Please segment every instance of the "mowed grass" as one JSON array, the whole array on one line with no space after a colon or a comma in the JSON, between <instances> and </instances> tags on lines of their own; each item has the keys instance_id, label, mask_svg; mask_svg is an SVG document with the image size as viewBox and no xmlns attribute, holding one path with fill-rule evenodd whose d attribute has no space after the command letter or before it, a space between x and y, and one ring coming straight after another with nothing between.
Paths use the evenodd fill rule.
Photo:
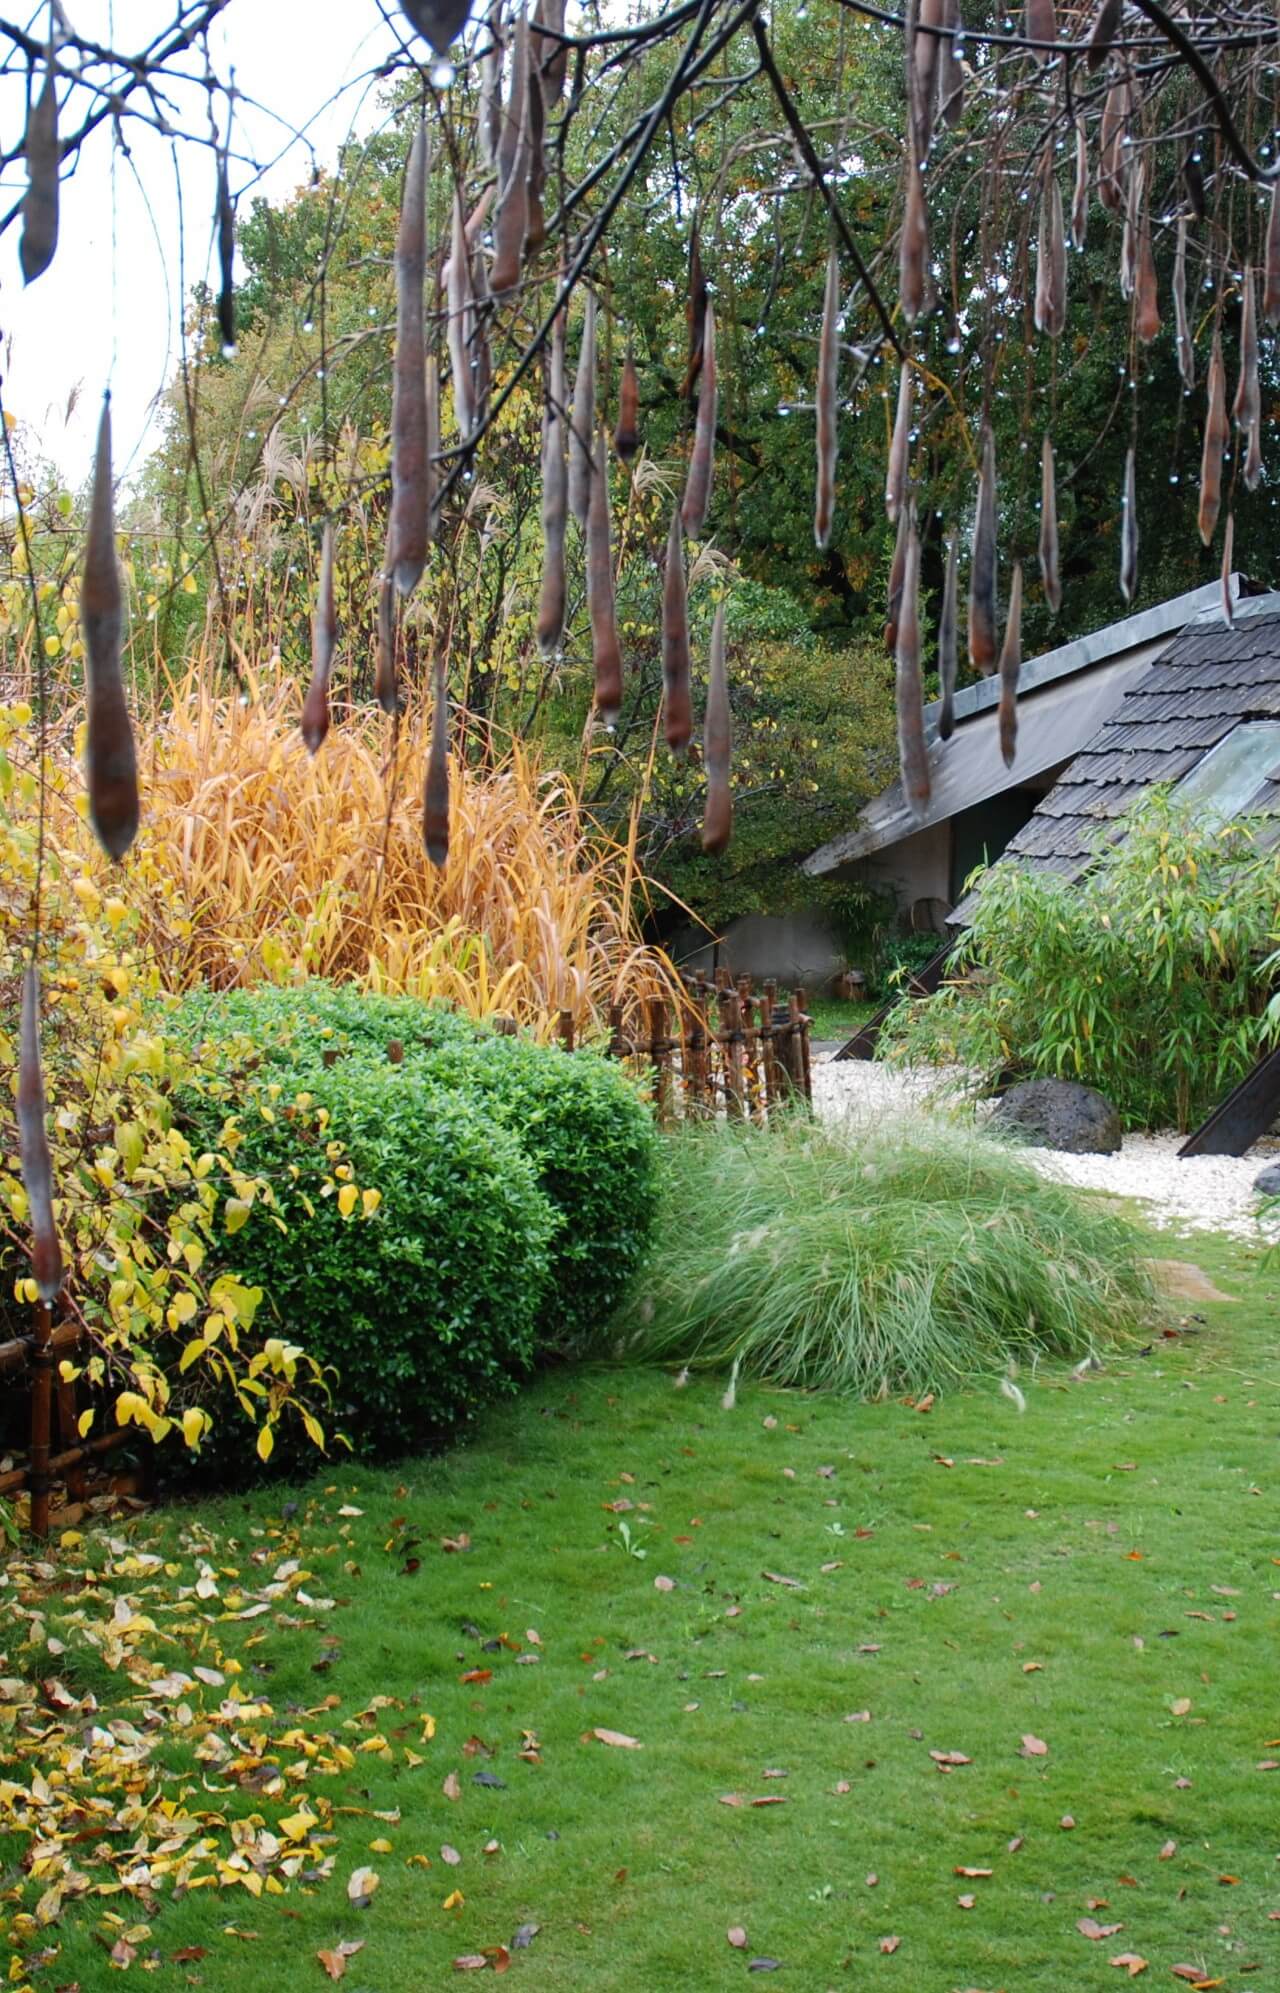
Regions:
<instances>
[{"instance_id":1,"label":"mowed grass","mask_svg":"<svg viewBox=\"0 0 1280 1993\"><path fill-rule=\"evenodd\" d=\"M339 1602L309 1624L219 1622L216 1634L275 1712L262 1731L324 1723L356 1742L375 1724L389 1745L340 1778L297 1775L296 1798L322 1789L339 1811L333 1876L278 1896L207 1888L158 1910L134 1966L159 1958L149 1984L289 1993L327 1983L316 1952L363 1939L346 1963L347 1993L412 1993L453 1982L453 1960L539 1930L510 1960L511 1983L554 1989L721 1989L745 1984L753 1960L777 1960L777 1984L1088 1993L1128 1982L1122 1953L1150 1961L1141 1985L1173 1985L1171 1966L1191 1963L1231 1993L1280 1984L1280 1770L1258 1770L1280 1752L1280 1534L1276 1531L1277 1279L1240 1247L1165 1243L1160 1250L1197 1260L1237 1301L1173 1310L1182 1332L1079 1382L1060 1369L1028 1380L1025 1416L991 1388L943 1397L927 1412L745 1387L725 1412L721 1383L639 1372L551 1374L446 1458L382 1472L334 1471L308 1487L141 1519L130 1535L171 1555L189 1584L193 1525L217 1534L216 1566L242 1570L253 1552L304 1558L308 1590ZM108 1988L120 1978L92 1933L103 1909L142 1914L124 1897L69 1906L47 1936L62 1949L29 1979L36 1987ZM193 1802L248 1814L258 1802L215 1772ZM382 1877L369 1909L347 1902L346 1877L366 1863ZM1082 1917L1120 1930L1094 1941L1076 1928ZM597 1741L597 1727L637 1739L636 1750ZM109 1711L114 1678L102 1669L92 1683ZM931 1751L970 1761L940 1771Z\"/></svg>"}]
</instances>

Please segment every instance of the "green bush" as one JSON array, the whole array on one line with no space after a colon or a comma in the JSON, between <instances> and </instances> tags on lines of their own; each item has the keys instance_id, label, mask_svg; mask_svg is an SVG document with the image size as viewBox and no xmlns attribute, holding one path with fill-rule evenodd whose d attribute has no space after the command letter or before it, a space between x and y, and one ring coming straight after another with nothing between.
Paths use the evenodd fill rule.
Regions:
<instances>
[{"instance_id":1,"label":"green bush","mask_svg":"<svg viewBox=\"0 0 1280 1993\"><path fill-rule=\"evenodd\" d=\"M1004 1073L1080 1079L1108 1095L1129 1127L1192 1127L1240 1080L1268 1045L1280 1040L1280 1011L1267 1005L1275 966L1262 960L1280 934L1280 851L1259 849L1256 823L1212 824L1156 789L1129 813L1123 842L1101 844L1090 872L1076 883L1004 862L976 876L982 887L957 963L958 974L932 999L904 1002L891 1016L881 1041L882 1057L959 1066L985 1091Z\"/></svg>"},{"instance_id":2,"label":"green bush","mask_svg":"<svg viewBox=\"0 0 1280 1993\"><path fill-rule=\"evenodd\" d=\"M772 1130L689 1129L673 1141L660 1228L646 1273L612 1327L613 1347L633 1356L719 1369L738 1362L750 1373L790 1386L843 1390L866 1398L929 1390L1045 1352L1080 1359L1103 1335L1121 1337L1144 1318L1153 1296L1136 1231L1100 1206L1035 1174L1013 1151L934 1119L854 1139L800 1121Z\"/></svg>"}]
</instances>

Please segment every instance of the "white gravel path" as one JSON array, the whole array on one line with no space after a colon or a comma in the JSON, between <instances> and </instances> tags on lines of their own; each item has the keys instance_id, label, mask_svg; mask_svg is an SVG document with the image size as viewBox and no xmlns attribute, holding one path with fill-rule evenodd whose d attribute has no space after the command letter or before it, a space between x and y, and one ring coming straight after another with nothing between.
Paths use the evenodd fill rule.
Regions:
<instances>
[{"instance_id":1,"label":"white gravel path","mask_svg":"<svg viewBox=\"0 0 1280 1993\"><path fill-rule=\"evenodd\" d=\"M1254 1214L1253 1180L1266 1163L1280 1155L1280 1143L1269 1139L1241 1158L1210 1157L1179 1160L1176 1153L1182 1138L1174 1134L1138 1135L1126 1135L1121 1152L1112 1156L1075 1156L1038 1148L1024 1149L1025 1158L1048 1177L1143 1201L1152 1224L1179 1233L1201 1230L1224 1232L1256 1243L1267 1237ZM889 1115L928 1113L931 1095L938 1095L938 1108L946 1104L949 1075L902 1071L873 1062L847 1060L837 1064L819 1057L813 1064L814 1104L821 1117L838 1124L881 1123ZM987 1111L981 1102L973 1111L979 1122Z\"/></svg>"}]
</instances>

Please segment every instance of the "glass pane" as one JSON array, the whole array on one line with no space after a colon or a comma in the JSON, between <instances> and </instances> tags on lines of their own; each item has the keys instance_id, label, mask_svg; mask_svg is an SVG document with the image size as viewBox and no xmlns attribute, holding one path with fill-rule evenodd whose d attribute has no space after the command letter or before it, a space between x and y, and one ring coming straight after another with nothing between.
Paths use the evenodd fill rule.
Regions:
<instances>
[{"instance_id":1,"label":"glass pane","mask_svg":"<svg viewBox=\"0 0 1280 1993\"><path fill-rule=\"evenodd\" d=\"M1203 806L1207 814L1222 822L1245 811L1250 801L1280 769L1280 722L1262 721L1241 725L1212 749L1174 789L1178 797Z\"/></svg>"}]
</instances>

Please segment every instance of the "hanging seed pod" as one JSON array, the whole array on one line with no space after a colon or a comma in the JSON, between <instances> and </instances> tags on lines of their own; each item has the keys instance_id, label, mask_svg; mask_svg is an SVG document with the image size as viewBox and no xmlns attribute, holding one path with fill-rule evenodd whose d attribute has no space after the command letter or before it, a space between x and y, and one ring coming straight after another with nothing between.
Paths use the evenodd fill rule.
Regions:
<instances>
[{"instance_id":1,"label":"hanging seed pod","mask_svg":"<svg viewBox=\"0 0 1280 1993\"><path fill-rule=\"evenodd\" d=\"M501 4L494 4L486 16L486 25L490 38L479 59L479 96L477 129L481 158L487 169L494 170L498 166L503 118L502 87L502 71L504 47L500 26Z\"/></svg>"},{"instance_id":2,"label":"hanging seed pod","mask_svg":"<svg viewBox=\"0 0 1280 1993\"><path fill-rule=\"evenodd\" d=\"M1183 180L1194 216L1203 222L1206 215L1206 203L1204 179L1201 170L1199 153L1194 144L1184 158L1182 169Z\"/></svg>"},{"instance_id":3,"label":"hanging seed pod","mask_svg":"<svg viewBox=\"0 0 1280 1993\"><path fill-rule=\"evenodd\" d=\"M42 89L29 110L24 143L27 189L22 206L22 232L18 251L25 285L33 282L48 269L57 248L59 225L61 151L58 133L58 112L52 50Z\"/></svg>"},{"instance_id":4,"label":"hanging seed pod","mask_svg":"<svg viewBox=\"0 0 1280 1993\"><path fill-rule=\"evenodd\" d=\"M1136 285L1142 170L1139 165L1130 175L1125 197L1125 215L1122 236L1119 270L1119 286L1122 299L1128 302L1133 298Z\"/></svg>"},{"instance_id":5,"label":"hanging seed pod","mask_svg":"<svg viewBox=\"0 0 1280 1993\"><path fill-rule=\"evenodd\" d=\"M471 260L472 303L471 362L473 405L473 419L477 430L482 426L486 418L493 375L490 334L492 320L491 301L484 255L478 248Z\"/></svg>"},{"instance_id":6,"label":"hanging seed pod","mask_svg":"<svg viewBox=\"0 0 1280 1993\"><path fill-rule=\"evenodd\" d=\"M718 391L714 310L708 301L704 322L701 378L692 452L682 505L682 515L685 531L692 538L700 537L704 528L712 490Z\"/></svg>"},{"instance_id":7,"label":"hanging seed pod","mask_svg":"<svg viewBox=\"0 0 1280 1993\"><path fill-rule=\"evenodd\" d=\"M562 644L566 604L565 538L567 518L566 409L565 324L562 310L554 320L551 336L547 400L544 407L542 455L542 518L544 542L542 580L537 632L540 654L545 661L555 656Z\"/></svg>"},{"instance_id":8,"label":"hanging seed pod","mask_svg":"<svg viewBox=\"0 0 1280 1993\"><path fill-rule=\"evenodd\" d=\"M217 155L217 193L216 216L220 282L217 311L221 343L225 356L234 353L236 340L234 281L235 222L229 189L227 156L223 150Z\"/></svg>"},{"instance_id":9,"label":"hanging seed pod","mask_svg":"<svg viewBox=\"0 0 1280 1993\"><path fill-rule=\"evenodd\" d=\"M1071 240L1077 251L1083 251L1086 244L1089 195L1089 160L1087 135L1084 119L1077 117L1075 125L1076 150L1075 159L1075 175L1071 219Z\"/></svg>"},{"instance_id":10,"label":"hanging seed pod","mask_svg":"<svg viewBox=\"0 0 1280 1993\"><path fill-rule=\"evenodd\" d=\"M503 298L519 283L529 219L530 124L531 106L527 17L522 9L516 23L511 88L499 157L499 191L493 226L494 252L490 283L493 295Z\"/></svg>"},{"instance_id":11,"label":"hanging seed pod","mask_svg":"<svg viewBox=\"0 0 1280 1993\"><path fill-rule=\"evenodd\" d=\"M709 294L700 254L700 225L695 221L691 235L687 302L686 307L689 354L686 375L680 391L682 398L689 398L702 366L704 330Z\"/></svg>"},{"instance_id":12,"label":"hanging seed pod","mask_svg":"<svg viewBox=\"0 0 1280 1993\"><path fill-rule=\"evenodd\" d=\"M541 80L531 51L528 81L528 137L526 149L528 204L528 215L524 245L524 257L527 262L543 247L546 237L546 220L543 196L545 191L547 172L545 145L546 108Z\"/></svg>"},{"instance_id":13,"label":"hanging seed pod","mask_svg":"<svg viewBox=\"0 0 1280 1993\"><path fill-rule=\"evenodd\" d=\"M387 715L398 714L399 704L395 647L396 642L395 593L393 578L388 572L380 576L377 609L374 689L376 701Z\"/></svg>"},{"instance_id":14,"label":"hanging seed pod","mask_svg":"<svg viewBox=\"0 0 1280 1993\"><path fill-rule=\"evenodd\" d=\"M1086 56L1087 69L1091 72L1095 71L1105 59L1114 41L1122 14L1123 0L1102 0L1088 40Z\"/></svg>"},{"instance_id":15,"label":"hanging seed pod","mask_svg":"<svg viewBox=\"0 0 1280 1993\"><path fill-rule=\"evenodd\" d=\"M1179 216L1173 278L1173 295L1176 347L1179 372L1185 389L1189 392L1195 387L1195 360L1187 307L1186 263L1187 234L1185 217Z\"/></svg>"},{"instance_id":16,"label":"hanging seed pod","mask_svg":"<svg viewBox=\"0 0 1280 1993\"><path fill-rule=\"evenodd\" d=\"M512 42L512 56L510 88L503 108L498 149L498 179L500 191L509 185L515 171L517 156L526 140L528 109L528 83L530 63L529 34L526 12L522 6L516 17Z\"/></svg>"},{"instance_id":17,"label":"hanging seed pod","mask_svg":"<svg viewBox=\"0 0 1280 1993\"><path fill-rule=\"evenodd\" d=\"M607 447L603 427L597 437L589 506L587 541L587 599L591 626L596 714L607 728L615 726L622 704L622 663L616 619L612 549Z\"/></svg>"},{"instance_id":18,"label":"hanging seed pod","mask_svg":"<svg viewBox=\"0 0 1280 1993\"><path fill-rule=\"evenodd\" d=\"M1038 557L1045 599L1053 616L1057 615L1061 605L1061 587L1054 451L1050 435L1046 430L1042 442L1042 489Z\"/></svg>"},{"instance_id":19,"label":"hanging seed pod","mask_svg":"<svg viewBox=\"0 0 1280 1993\"><path fill-rule=\"evenodd\" d=\"M997 572L995 466L993 434L989 424L984 423L981 438L980 472L972 543L968 613L968 645L971 664L979 671L988 672L996 659Z\"/></svg>"},{"instance_id":20,"label":"hanging seed pod","mask_svg":"<svg viewBox=\"0 0 1280 1993\"><path fill-rule=\"evenodd\" d=\"M439 471L438 466L441 446L439 368L436 356L429 353L425 368L426 436L426 477L425 481L428 511L428 541L434 536L437 524Z\"/></svg>"},{"instance_id":21,"label":"hanging seed pod","mask_svg":"<svg viewBox=\"0 0 1280 1993\"><path fill-rule=\"evenodd\" d=\"M388 565L400 593L407 596L416 586L425 565L429 539L429 511L424 301L426 180L428 168L428 142L425 121L419 122L410 147L396 247L397 322L393 382L391 471L392 493L388 530Z\"/></svg>"},{"instance_id":22,"label":"hanging seed pod","mask_svg":"<svg viewBox=\"0 0 1280 1993\"><path fill-rule=\"evenodd\" d=\"M450 839L449 747L449 705L444 657L437 652L433 668L433 720L426 764L423 799L423 837L428 859L438 869L442 869L448 858Z\"/></svg>"},{"instance_id":23,"label":"hanging seed pod","mask_svg":"<svg viewBox=\"0 0 1280 1993\"><path fill-rule=\"evenodd\" d=\"M823 315L820 334L816 391L816 419L817 425L814 533L816 547L824 550L829 544L833 522L838 441L838 407L840 268L838 252L833 243L829 251L826 274Z\"/></svg>"},{"instance_id":24,"label":"hanging seed pod","mask_svg":"<svg viewBox=\"0 0 1280 1993\"><path fill-rule=\"evenodd\" d=\"M908 505L903 514L906 530L902 589L895 650L895 692L901 785L912 808L919 813L927 806L932 790L924 728L919 605L920 550L913 505Z\"/></svg>"},{"instance_id":25,"label":"hanging seed pod","mask_svg":"<svg viewBox=\"0 0 1280 1993\"><path fill-rule=\"evenodd\" d=\"M569 446L568 490L570 511L585 533L589 508L596 401L596 301L594 293L589 291L586 297L582 339L574 390Z\"/></svg>"},{"instance_id":26,"label":"hanging seed pod","mask_svg":"<svg viewBox=\"0 0 1280 1993\"><path fill-rule=\"evenodd\" d=\"M1055 43L1057 39L1057 28L1055 8L1052 0L1026 0L1024 12L1025 35L1029 41L1040 45L1030 51L1037 62L1042 64L1050 60L1051 50L1043 45Z\"/></svg>"},{"instance_id":27,"label":"hanging seed pod","mask_svg":"<svg viewBox=\"0 0 1280 1993\"><path fill-rule=\"evenodd\" d=\"M547 109L553 108L562 98L566 76L568 48L555 37L564 34L566 6L564 0L539 0L533 17L535 28L531 46L535 71L540 79ZM537 32L544 28L554 31L550 33Z\"/></svg>"},{"instance_id":28,"label":"hanging seed pod","mask_svg":"<svg viewBox=\"0 0 1280 1993\"><path fill-rule=\"evenodd\" d=\"M106 396L100 421L80 594L81 619L86 653L85 690L87 714L86 777L91 819L99 842L111 858L120 860L133 842L140 821L136 758L121 669L123 602L115 535L110 398Z\"/></svg>"},{"instance_id":29,"label":"hanging seed pod","mask_svg":"<svg viewBox=\"0 0 1280 1993\"><path fill-rule=\"evenodd\" d=\"M426 38L437 55L443 56L454 39L460 34L470 15L472 0L401 0L402 9L416 30Z\"/></svg>"},{"instance_id":30,"label":"hanging seed pod","mask_svg":"<svg viewBox=\"0 0 1280 1993\"><path fill-rule=\"evenodd\" d=\"M963 30L958 0L944 0L942 22L947 32L941 43L938 65L938 117L949 127L955 127L963 113L965 82L963 65L957 52L957 40Z\"/></svg>"},{"instance_id":31,"label":"hanging seed pod","mask_svg":"<svg viewBox=\"0 0 1280 1993\"><path fill-rule=\"evenodd\" d=\"M900 372L899 392L886 476L885 499L886 513L891 523L896 522L907 495L911 428L913 417L913 377L910 363L904 359Z\"/></svg>"},{"instance_id":32,"label":"hanging seed pod","mask_svg":"<svg viewBox=\"0 0 1280 1993\"><path fill-rule=\"evenodd\" d=\"M917 154L922 159L927 159L931 148L936 107L937 77L940 50L939 35L933 31L941 27L945 0L913 0L913 5L908 8L906 42L908 66L908 96L913 109Z\"/></svg>"},{"instance_id":33,"label":"hanging seed pod","mask_svg":"<svg viewBox=\"0 0 1280 1993\"><path fill-rule=\"evenodd\" d=\"M1159 333L1161 324L1159 307L1156 269L1153 252L1149 217L1144 213L1138 228L1135 279L1135 331L1140 343L1150 344Z\"/></svg>"},{"instance_id":34,"label":"hanging seed pod","mask_svg":"<svg viewBox=\"0 0 1280 1993\"><path fill-rule=\"evenodd\" d=\"M662 621L662 663L664 694L664 730L666 742L673 753L683 755L687 749L692 731L687 595L683 535L680 511L677 506L673 511L668 539L663 588Z\"/></svg>"},{"instance_id":35,"label":"hanging seed pod","mask_svg":"<svg viewBox=\"0 0 1280 1993\"><path fill-rule=\"evenodd\" d=\"M1133 603L1137 590L1138 564L1138 532L1135 472L1135 447L1130 445L1126 458L1122 505L1121 537L1120 590L1127 604Z\"/></svg>"},{"instance_id":36,"label":"hanging seed pod","mask_svg":"<svg viewBox=\"0 0 1280 1993\"><path fill-rule=\"evenodd\" d=\"M63 1280L63 1261L53 1208L53 1176L46 1121L46 1103L41 1066L39 1038L40 994L36 966L32 960L24 972L21 1014L17 1102L20 1172L27 1198L31 1243L31 1267L41 1301L49 1305L57 1298Z\"/></svg>"},{"instance_id":37,"label":"hanging seed pod","mask_svg":"<svg viewBox=\"0 0 1280 1993\"><path fill-rule=\"evenodd\" d=\"M1234 530L1234 513L1228 515L1224 538L1223 557L1220 578L1223 618L1228 627L1234 627L1234 603L1232 573Z\"/></svg>"},{"instance_id":38,"label":"hanging seed pod","mask_svg":"<svg viewBox=\"0 0 1280 1993\"><path fill-rule=\"evenodd\" d=\"M704 721L703 753L706 782L701 848L710 855L719 855L727 846L731 838L733 809L730 784L732 745L732 719L727 680L725 644L725 602L717 603L710 645L708 688Z\"/></svg>"},{"instance_id":39,"label":"hanging seed pod","mask_svg":"<svg viewBox=\"0 0 1280 1993\"><path fill-rule=\"evenodd\" d=\"M905 199L899 249L899 285L901 310L908 324L913 324L925 309L927 289L928 231L921 173L914 152L908 146L905 167Z\"/></svg>"},{"instance_id":40,"label":"hanging seed pod","mask_svg":"<svg viewBox=\"0 0 1280 1993\"><path fill-rule=\"evenodd\" d=\"M1269 327L1280 323L1280 181L1273 190L1265 239L1262 316Z\"/></svg>"},{"instance_id":41,"label":"hanging seed pod","mask_svg":"<svg viewBox=\"0 0 1280 1993\"><path fill-rule=\"evenodd\" d=\"M1057 338L1065 329L1067 310L1067 273L1064 222L1061 195L1056 177L1050 174L1042 195L1034 312L1036 330Z\"/></svg>"},{"instance_id":42,"label":"hanging seed pod","mask_svg":"<svg viewBox=\"0 0 1280 1993\"><path fill-rule=\"evenodd\" d=\"M1002 757L1007 767L1012 766L1016 755L1017 721L1017 696L1022 659L1021 617L1022 613L1022 563L1015 563L1012 577L1006 626L999 664L1000 686L998 714L999 739Z\"/></svg>"},{"instance_id":43,"label":"hanging seed pod","mask_svg":"<svg viewBox=\"0 0 1280 1993\"><path fill-rule=\"evenodd\" d=\"M909 506L903 506L899 513L894 551L890 569L884 637L885 647L891 656L896 654L898 631L901 613L906 569Z\"/></svg>"},{"instance_id":44,"label":"hanging seed pod","mask_svg":"<svg viewBox=\"0 0 1280 1993\"><path fill-rule=\"evenodd\" d=\"M630 465L640 448L639 421L639 390L632 346L629 341L623 367L619 396L619 412L613 439L615 451L624 464Z\"/></svg>"},{"instance_id":45,"label":"hanging seed pod","mask_svg":"<svg viewBox=\"0 0 1280 1993\"><path fill-rule=\"evenodd\" d=\"M319 750L330 728L329 686L337 635L337 622L334 585L334 533L332 523L327 521L324 530L316 605L312 619L312 674L301 715L301 733L311 755Z\"/></svg>"},{"instance_id":46,"label":"hanging seed pod","mask_svg":"<svg viewBox=\"0 0 1280 1993\"><path fill-rule=\"evenodd\" d=\"M1127 81L1111 84L1104 102L1100 130L1099 178L1098 190L1100 201L1111 211L1120 213L1124 204L1124 158L1123 143L1131 107L1131 93Z\"/></svg>"},{"instance_id":47,"label":"hanging seed pod","mask_svg":"<svg viewBox=\"0 0 1280 1993\"><path fill-rule=\"evenodd\" d=\"M1223 456L1229 441L1229 430L1226 410L1225 371L1223 360L1220 332L1215 331L1207 382L1207 411L1203 443L1198 522L1203 545L1210 545L1215 530L1220 506Z\"/></svg>"},{"instance_id":48,"label":"hanging seed pod","mask_svg":"<svg viewBox=\"0 0 1280 1993\"><path fill-rule=\"evenodd\" d=\"M472 288L460 193L455 187L450 253L446 287L447 309L447 339L452 380L455 415L460 438L465 444L476 428L471 355Z\"/></svg>"},{"instance_id":49,"label":"hanging seed pod","mask_svg":"<svg viewBox=\"0 0 1280 1993\"><path fill-rule=\"evenodd\" d=\"M958 573L959 537L954 529L947 538L947 561L938 637L938 664L941 699L938 727L940 737L944 742L952 736L955 724L954 702L958 663Z\"/></svg>"},{"instance_id":50,"label":"hanging seed pod","mask_svg":"<svg viewBox=\"0 0 1280 1993\"><path fill-rule=\"evenodd\" d=\"M1261 408L1255 286L1252 266L1246 265L1244 270L1240 343L1240 374L1233 404L1233 414L1237 426L1247 437L1247 451L1243 474L1247 490L1255 489L1262 473L1261 438Z\"/></svg>"}]
</instances>

